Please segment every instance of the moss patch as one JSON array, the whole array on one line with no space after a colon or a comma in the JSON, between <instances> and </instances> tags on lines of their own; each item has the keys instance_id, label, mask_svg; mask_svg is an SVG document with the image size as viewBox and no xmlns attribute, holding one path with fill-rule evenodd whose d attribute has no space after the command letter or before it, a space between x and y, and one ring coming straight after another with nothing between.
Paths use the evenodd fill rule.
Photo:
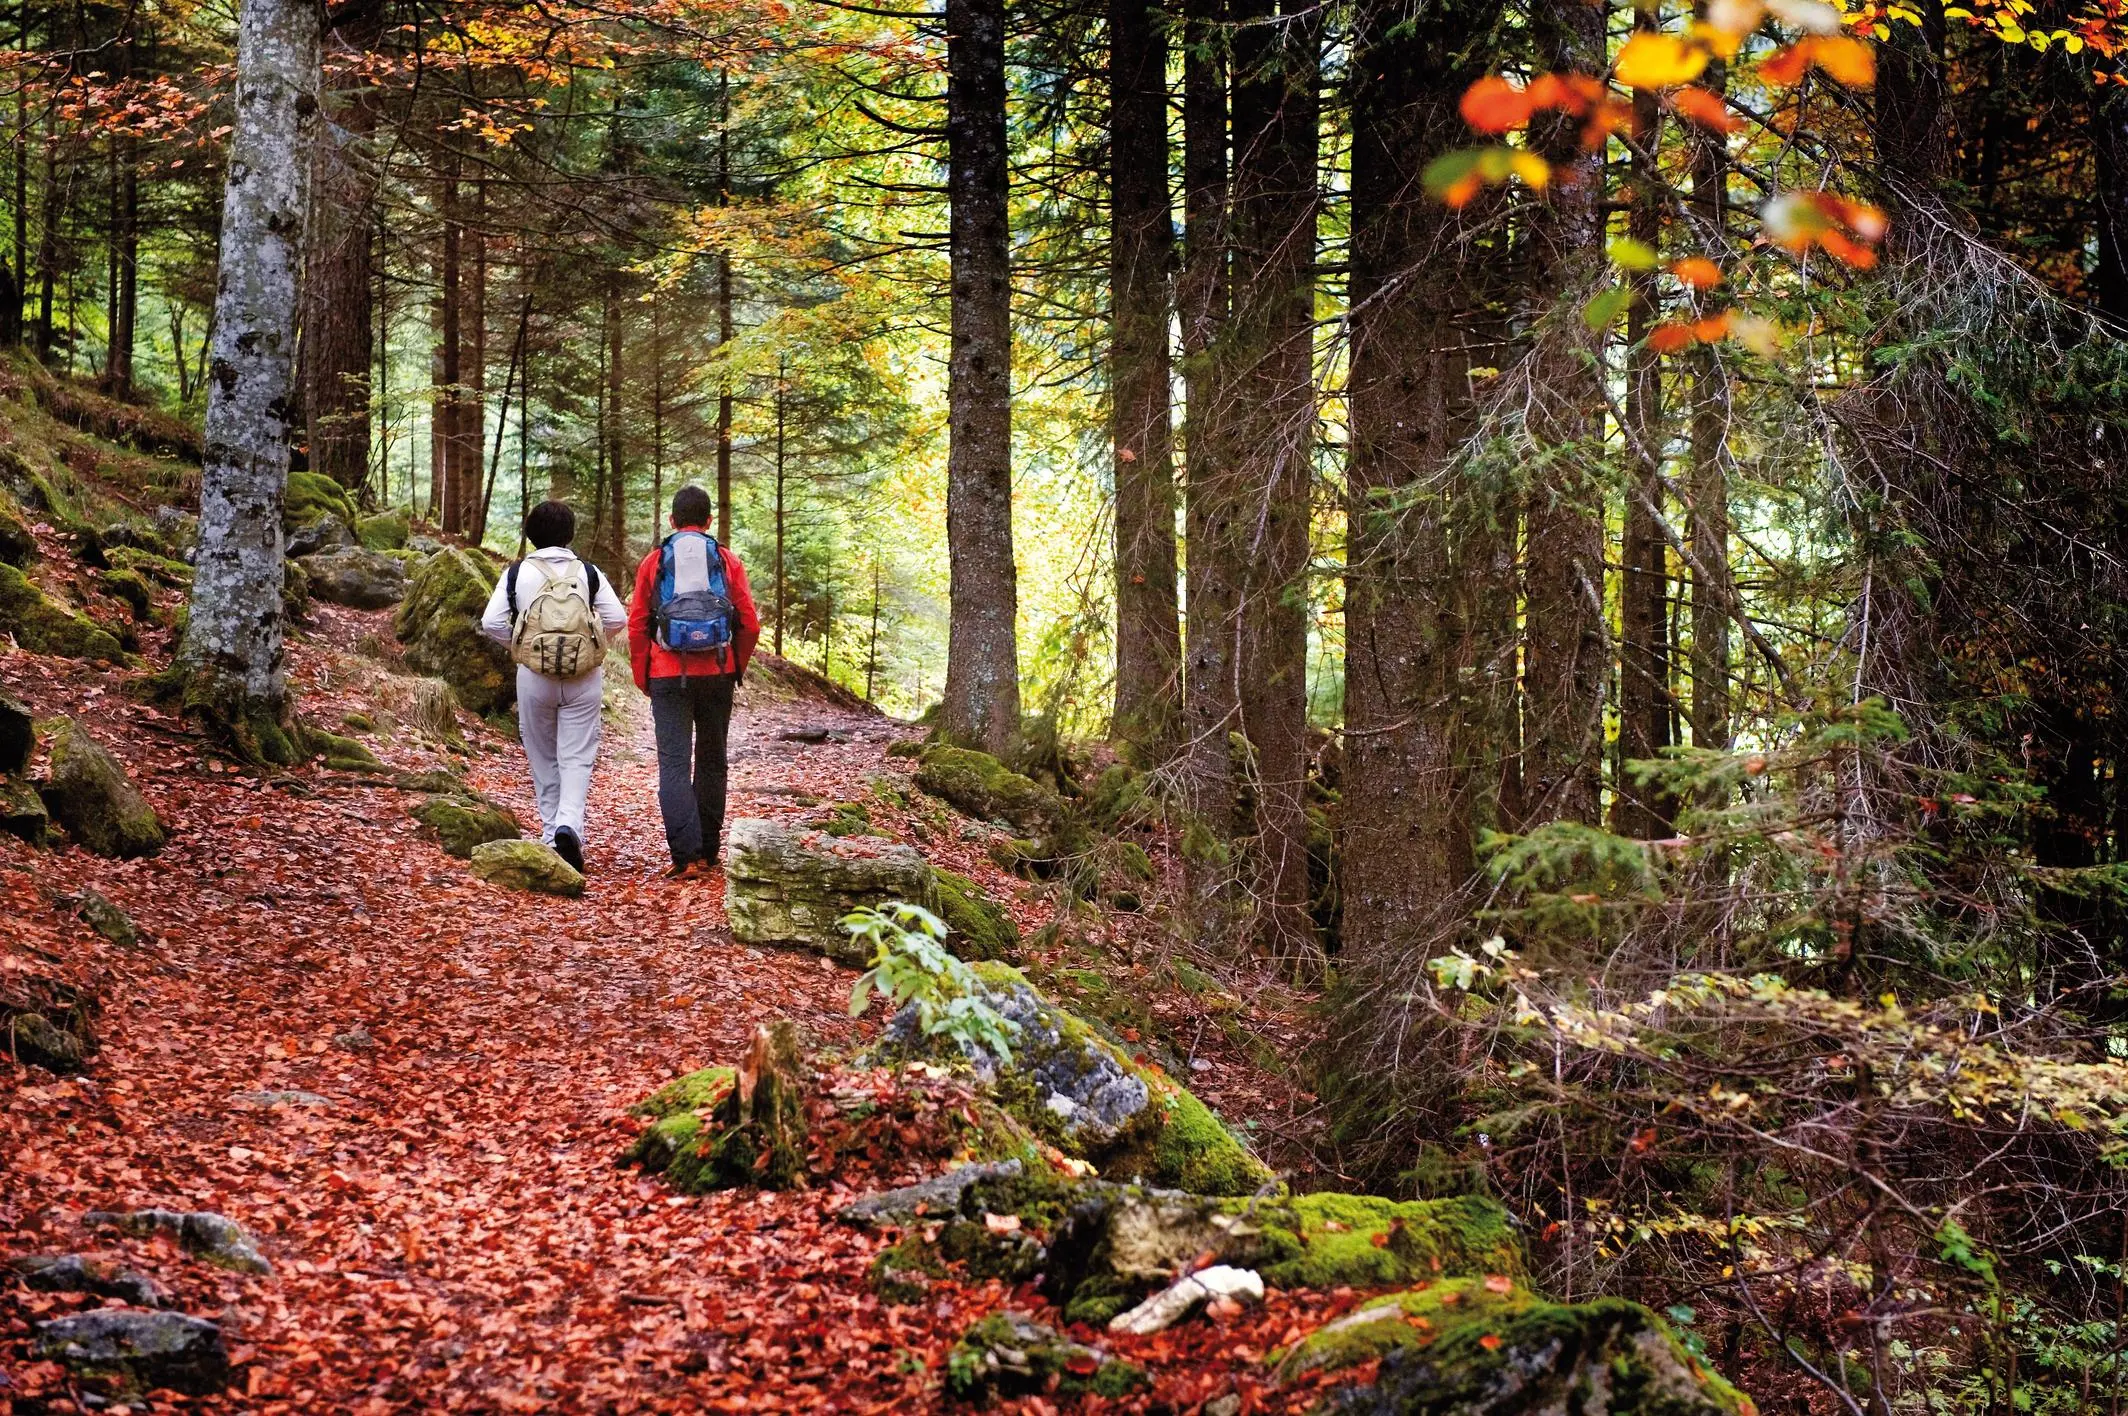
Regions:
<instances>
[{"instance_id":1,"label":"moss patch","mask_svg":"<svg viewBox=\"0 0 2128 1416\"><path fill-rule=\"evenodd\" d=\"M985 820L1003 820L1022 830L1042 832L1052 827L1063 815L1063 803L1054 791L1016 772L991 755L974 750L942 745L925 750L915 780L919 787L969 815Z\"/></svg>"},{"instance_id":2,"label":"moss patch","mask_svg":"<svg viewBox=\"0 0 2128 1416\"><path fill-rule=\"evenodd\" d=\"M72 658L118 662L124 653L117 638L83 615L74 612L42 590L15 567L0 562L0 634L11 635L21 647L32 652Z\"/></svg>"},{"instance_id":3,"label":"moss patch","mask_svg":"<svg viewBox=\"0 0 2128 1416\"><path fill-rule=\"evenodd\" d=\"M630 1108L630 1113L640 1117L657 1119L712 1109L732 1089L736 1073L730 1066L712 1066L686 1074L667 1083L642 1101Z\"/></svg>"},{"instance_id":4,"label":"moss patch","mask_svg":"<svg viewBox=\"0 0 2128 1416\"><path fill-rule=\"evenodd\" d=\"M1008 960L1017 956L1020 940L1018 929L1010 915L984 892L970 877L934 866L933 875L940 915L949 927L948 947L958 956L970 960Z\"/></svg>"},{"instance_id":5,"label":"moss patch","mask_svg":"<svg viewBox=\"0 0 2128 1416\"><path fill-rule=\"evenodd\" d=\"M404 508L372 516L360 518L352 524L359 542L363 548L377 552L399 551L405 549L411 530L410 515Z\"/></svg>"},{"instance_id":6,"label":"moss patch","mask_svg":"<svg viewBox=\"0 0 2128 1416\"><path fill-rule=\"evenodd\" d=\"M78 844L97 855L119 858L151 856L161 851L167 837L155 811L134 787L120 764L69 717L55 720L50 733L50 768L43 794L47 807Z\"/></svg>"},{"instance_id":7,"label":"moss patch","mask_svg":"<svg viewBox=\"0 0 2128 1416\"><path fill-rule=\"evenodd\" d=\"M1259 1210L1262 1233L1259 1269L1268 1284L1286 1288L1385 1287L1406 1285L1446 1276L1480 1274L1520 1275L1523 1259L1507 1212L1494 1201L1476 1196L1397 1202L1373 1196L1320 1193L1292 1197Z\"/></svg>"},{"instance_id":8,"label":"moss patch","mask_svg":"<svg viewBox=\"0 0 2128 1416\"><path fill-rule=\"evenodd\" d=\"M408 808L408 813L427 828L448 855L468 859L475 848L489 841L516 839L522 835L519 822L509 810L483 800L451 795L433 795Z\"/></svg>"},{"instance_id":9,"label":"moss patch","mask_svg":"<svg viewBox=\"0 0 2128 1416\"><path fill-rule=\"evenodd\" d=\"M511 706L515 696L515 671L504 647L487 638L478 626L496 578L482 560L458 549L446 549L429 558L410 580L405 597L394 614L393 629L405 648L405 662L416 671L448 681L463 706L485 716Z\"/></svg>"},{"instance_id":10,"label":"moss patch","mask_svg":"<svg viewBox=\"0 0 2128 1416\"><path fill-rule=\"evenodd\" d=\"M1065 1339L1052 1329L1022 1315L996 1312L971 1326L947 1356L945 1385L950 1396L982 1403L994 1398L1039 1393L1068 1397L1096 1395L1108 1398L1124 1397L1148 1384L1144 1371L1133 1364L1115 1359L1100 1350Z\"/></svg>"},{"instance_id":11,"label":"moss patch","mask_svg":"<svg viewBox=\"0 0 2128 1416\"><path fill-rule=\"evenodd\" d=\"M361 519L347 490L322 473L295 471L288 474L283 497L282 512L284 525L292 528L308 524L328 515L337 516L344 525L353 526Z\"/></svg>"},{"instance_id":12,"label":"moss patch","mask_svg":"<svg viewBox=\"0 0 2128 1416\"><path fill-rule=\"evenodd\" d=\"M1385 1296L1320 1329L1283 1355L1279 1370L1286 1375L1347 1368L1382 1358L1382 1369L1374 1385L1340 1391L1324 1409L1337 1412L1458 1412L1608 1410L1650 1416L1739 1416L1753 1408L1747 1398L1696 1360L1661 1319L1641 1305L1613 1297L1563 1305L1501 1283L1467 1278Z\"/></svg>"}]
</instances>

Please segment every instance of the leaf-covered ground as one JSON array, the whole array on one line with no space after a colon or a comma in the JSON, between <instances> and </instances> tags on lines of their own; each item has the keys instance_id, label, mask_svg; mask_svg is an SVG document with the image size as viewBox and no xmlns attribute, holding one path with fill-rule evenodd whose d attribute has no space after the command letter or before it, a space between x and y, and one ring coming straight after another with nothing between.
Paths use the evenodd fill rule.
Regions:
<instances>
[{"instance_id":1,"label":"leaf-covered ground","mask_svg":"<svg viewBox=\"0 0 2128 1416\"><path fill-rule=\"evenodd\" d=\"M667 884L643 702L620 692L593 798L590 890L579 902L536 898L485 885L419 835L405 793L356 776L306 769L269 781L232 767L88 666L15 654L0 656L0 682L42 713L72 711L124 760L174 832L158 859L117 863L0 838L0 969L79 982L102 993L101 1049L87 1075L66 1079L0 1059L0 1256L88 1251L127 1259L167 1284L179 1309L222 1321L238 1363L236 1386L193 1407L245 1411L910 1411L936 1407L943 1353L974 1317L1030 1295L947 1284L923 1307L887 1307L866 1288L865 1267L884 1240L833 1221L837 1191L682 1197L614 1162L639 1125L624 1110L676 1071L732 1058L754 1023L788 1015L826 1046L858 1037L845 1008L853 975L809 954L738 946L724 928L720 880ZM889 721L818 701L756 696L735 727L733 814L791 815L860 793L898 731ZM1260 1354L1342 1306L1343 1299L1274 1294L1268 1307L1112 1347L1153 1367L1150 1395L1073 1409L1186 1411L1235 1391L1248 1411L1301 1409L1310 1393L1266 1389ZM225 1274L156 1241L114 1240L81 1231L84 1210L152 1206L224 1212L252 1231L278 1271L271 1279ZM1302 1099L1253 1070L1228 1034L1167 1016L1193 1057L1192 1084L1235 1117L1288 1127ZM62 1372L28 1357L30 1323L98 1300L0 1287L0 1408L74 1410ZM328 726L375 691L351 649L386 619L327 609L294 665L307 713ZM474 731L471 778L533 820L515 743ZM69 914L66 897L92 884L130 911L144 938L133 951L105 944ZM1011 898L1007 881L959 834L887 820ZM404 733L372 743L393 766L424 769L442 759ZM852 740L807 746L780 738L796 725L831 725ZM1270 1017L1261 1036L1273 1048L1293 1038L1292 1024ZM1031 927L1048 906L1024 899L1014 906Z\"/></svg>"}]
</instances>

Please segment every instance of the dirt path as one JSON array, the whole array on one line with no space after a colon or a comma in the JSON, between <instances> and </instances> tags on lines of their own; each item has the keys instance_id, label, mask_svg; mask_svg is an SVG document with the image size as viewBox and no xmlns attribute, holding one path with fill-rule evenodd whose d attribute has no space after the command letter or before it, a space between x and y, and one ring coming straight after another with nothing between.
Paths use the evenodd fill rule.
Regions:
<instances>
[{"instance_id":1,"label":"dirt path","mask_svg":"<svg viewBox=\"0 0 2128 1416\"><path fill-rule=\"evenodd\" d=\"M144 785L178 830L160 859L114 866L74 852L34 860L10 846L4 879L26 919L32 882L50 892L95 883L131 911L152 945L120 961L93 1076L24 1085L7 1098L0 1176L0 1245L10 1255L100 1247L74 1223L83 1209L152 1205L219 1210L253 1230L279 1271L273 1280L239 1279L142 1243L123 1246L175 1287L178 1307L222 1319L247 1370L223 1406L248 1410L891 1410L923 1404L923 1359L957 1328L951 1312L909 1316L881 1308L861 1280L875 1241L821 1220L834 1196L729 1194L685 1200L613 1163L633 1129L622 1110L676 1070L732 1055L755 1021L788 1014L826 1042L849 1036L848 974L809 956L736 946L724 929L720 882L667 885L644 705L632 699L594 787L591 888L580 902L538 899L486 886L418 837L398 792L334 783L305 796L187 772L176 740L142 743ZM880 760L888 724L809 702L747 711L734 730L734 814L789 814L792 780L846 782ZM73 1297L10 1292L1 1297L13 1398L55 1390L55 1372L19 1361L28 1320L81 1306ZM486 759L475 779L532 817L515 752ZM801 748L776 736L799 720L855 731L857 743ZM264 1090L313 1092L324 1104L260 1106L239 1099Z\"/></svg>"}]
</instances>

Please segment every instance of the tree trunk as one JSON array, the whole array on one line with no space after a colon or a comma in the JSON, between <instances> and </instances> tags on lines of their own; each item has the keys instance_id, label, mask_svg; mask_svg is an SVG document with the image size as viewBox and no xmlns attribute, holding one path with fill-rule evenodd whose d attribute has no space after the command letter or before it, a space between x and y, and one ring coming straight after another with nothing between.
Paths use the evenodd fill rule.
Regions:
<instances>
[{"instance_id":1,"label":"tree trunk","mask_svg":"<svg viewBox=\"0 0 2128 1416\"><path fill-rule=\"evenodd\" d=\"M1304 793L1306 770L1309 515L1317 415L1313 374L1314 293L1320 62L1320 10L1302 0L1288 0L1278 24L1269 23L1269 0L1249 0L1261 10L1237 10L1233 123L1234 187L1235 484L1242 512L1240 718L1252 754L1256 813L1252 863L1261 944L1273 957L1307 973L1320 962L1309 917Z\"/></svg>"},{"instance_id":2,"label":"tree trunk","mask_svg":"<svg viewBox=\"0 0 2128 1416\"><path fill-rule=\"evenodd\" d=\"M1628 315L1625 404L1629 478L1621 553L1620 619L1619 752L1622 763L1658 758L1671 741L1671 711L1667 547L1657 521L1664 494L1661 478L1641 455L1660 460L1665 442L1662 425L1662 360L1644 343L1658 313L1653 272L1636 270L1627 277L1632 299ZM1628 234L1653 250L1661 240L1665 192L1652 157L1661 137L1662 116L1653 90L1636 90ZM1621 769L1614 784L1613 830L1630 837L1655 838L1669 835L1674 807L1660 792L1641 783L1630 769ZM1635 30L1651 32L1657 23L1652 11L1635 10Z\"/></svg>"},{"instance_id":3,"label":"tree trunk","mask_svg":"<svg viewBox=\"0 0 2128 1416\"><path fill-rule=\"evenodd\" d=\"M371 90L361 89L349 101L338 122L320 122L314 159L310 245L306 272L301 360L304 381L303 404L308 423L309 467L357 493L366 489L370 449L370 383L372 364L372 182L354 156L373 130L378 110Z\"/></svg>"},{"instance_id":4,"label":"tree trunk","mask_svg":"<svg viewBox=\"0 0 2128 1416\"><path fill-rule=\"evenodd\" d=\"M1463 4L1418 26L1403 22L1395 6L1375 0L1359 11L1354 73L1350 394L1352 440L1347 511L1345 760L1340 824L1345 841L1365 844L1342 854L1343 943L1356 965L1406 979L1426 945L1456 923L1472 855L1459 761L1460 627L1451 546L1454 492L1445 474L1469 413L1467 331L1486 253L1454 211L1424 196L1420 177L1428 161L1466 140L1457 100L1486 67L1480 54L1457 59L1463 35L1484 32L1498 15L1499 0Z\"/></svg>"},{"instance_id":5,"label":"tree trunk","mask_svg":"<svg viewBox=\"0 0 2128 1416\"><path fill-rule=\"evenodd\" d=\"M1538 340L1532 383L1542 403L1533 411L1531 434L1555 455L1540 484L1527 487L1526 625L1520 825L1562 820L1594 824L1599 818L1604 703L1609 654L1605 624L1603 495L1598 469L1602 455L1601 332L1589 331L1580 311L1603 269L1602 167L1599 157L1582 153L1576 122L1558 121L1540 139L1545 154L1564 169L1530 226ZM1589 73L1603 72L1605 6L1567 4L1553 10L1541 39L1550 68Z\"/></svg>"},{"instance_id":6,"label":"tree trunk","mask_svg":"<svg viewBox=\"0 0 2128 1416\"><path fill-rule=\"evenodd\" d=\"M786 596L785 562L786 418L787 381L784 367L779 357L775 399L774 492L773 501L773 572L774 592L773 653L783 655Z\"/></svg>"},{"instance_id":7,"label":"tree trunk","mask_svg":"<svg viewBox=\"0 0 2128 1416\"><path fill-rule=\"evenodd\" d=\"M448 534L463 534L466 529L464 484L467 474L461 413L464 402L462 257L463 231L459 209L459 156L454 149L443 154L441 258L439 276L438 378L436 449L440 455L441 529Z\"/></svg>"},{"instance_id":8,"label":"tree trunk","mask_svg":"<svg viewBox=\"0 0 2128 1416\"><path fill-rule=\"evenodd\" d=\"M488 277L485 180L475 180L474 217L468 233L471 243L470 279L463 282L460 291L465 303L460 325L464 344L461 367L464 389L458 408L459 463L462 469L458 487L463 501L460 518L468 542L479 544L485 533L484 463L487 378L486 301Z\"/></svg>"},{"instance_id":9,"label":"tree trunk","mask_svg":"<svg viewBox=\"0 0 2128 1416\"><path fill-rule=\"evenodd\" d=\"M44 122L44 154L37 263L38 271L38 303L35 327L35 352L40 363L49 365L54 347L54 315L58 237L66 213L57 167L57 144L52 111L48 105Z\"/></svg>"},{"instance_id":10,"label":"tree trunk","mask_svg":"<svg viewBox=\"0 0 2128 1416\"><path fill-rule=\"evenodd\" d=\"M1017 584L1012 530L1010 269L1003 0L947 0L951 321L948 518L950 589L949 661L942 719L947 734L998 755L1011 754L1020 737L1020 698L1016 644Z\"/></svg>"},{"instance_id":11,"label":"tree trunk","mask_svg":"<svg viewBox=\"0 0 2128 1416\"><path fill-rule=\"evenodd\" d=\"M607 463L607 510L603 518L607 529L606 551L609 569L618 577L626 568L626 482L628 466L629 441L622 410L625 386L624 299L617 277L608 290L606 313L606 338L609 346L606 426L608 442Z\"/></svg>"},{"instance_id":12,"label":"tree trunk","mask_svg":"<svg viewBox=\"0 0 2128 1416\"><path fill-rule=\"evenodd\" d=\"M728 546L731 536L733 395L728 361L733 333L733 272L729 251L719 252L717 284L718 348L720 367L717 418L716 506L718 542ZM718 206L727 206L731 195L729 74L719 71L720 122L718 165ZM654 515L661 517L665 514L661 506Z\"/></svg>"},{"instance_id":13,"label":"tree trunk","mask_svg":"<svg viewBox=\"0 0 2128 1416\"><path fill-rule=\"evenodd\" d=\"M1224 0L1186 0L1184 74L1184 162L1185 248L1178 294L1184 352L1185 394L1187 628L1184 693L1184 782L1191 820L1183 845L1194 926L1209 938L1223 934L1232 874L1228 858L1236 826L1236 786L1228 737L1239 728L1239 597L1233 490L1225 423L1232 411L1224 396L1224 338L1231 307L1228 237L1228 95Z\"/></svg>"},{"instance_id":14,"label":"tree trunk","mask_svg":"<svg viewBox=\"0 0 2128 1416\"><path fill-rule=\"evenodd\" d=\"M1692 363L1694 400L1689 423L1690 469L1688 536L1694 562L1691 615L1691 734L1694 747L1725 751L1731 744L1729 607L1734 595L1729 553L1727 450L1729 383L1720 352L1707 345L1694 352ZM1695 141L1691 210L1710 258L1725 251L1727 154L1725 142L1712 135L1700 134ZM1718 74L1703 82L1718 93L1722 86Z\"/></svg>"},{"instance_id":15,"label":"tree trunk","mask_svg":"<svg viewBox=\"0 0 2128 1416\"><path fill-rule=\"evenodd\" d=\"M1149 761L1164 756L1179 705L1181 645L1178 619L1176 513L1170 403L1169 274L1173 247L1168 172L1165 21L1147 0L1112 0L1110 7L1111 291L1112 309L1110 373L1115 494L1116 658L1114 736L1144 748Z\"/></svg>"},{"instance_id":16,"label":"tree trunk","mask_svg":"<svg viewBox=\"0 0 2128 1416\"><path fill-rule=\"evenodd\" d=\"M282 726L286 715L281 598L284 571L280 511L289 458L298 290L311 132L318 115L319 59L318 8L308 0L249 0L240 8L234 128L229 147L203 461L199 541L187 628L175 661L187 711L225 728L250 757L290 761L297 753Z\"/></svg>"}]
</instances>

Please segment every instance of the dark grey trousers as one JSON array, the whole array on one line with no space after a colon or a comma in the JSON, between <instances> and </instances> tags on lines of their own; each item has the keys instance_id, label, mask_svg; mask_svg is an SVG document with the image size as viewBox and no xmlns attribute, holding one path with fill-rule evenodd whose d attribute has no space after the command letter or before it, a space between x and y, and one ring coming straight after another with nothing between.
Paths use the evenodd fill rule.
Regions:
<instances>
[{"instance_id":1,"label":"dark grey trousers","mask_svg":"<svg viewBox=\"0 0 2128 1416\"><path fill-rule=\"evenodd\" d=\"M671 856L676 865L695 860L714 861L720 845L727 790L727 740L736 680L731 675L700 675L651 679L650 696L659 770L659 800Z\"/></svg>"}]
</instances>

